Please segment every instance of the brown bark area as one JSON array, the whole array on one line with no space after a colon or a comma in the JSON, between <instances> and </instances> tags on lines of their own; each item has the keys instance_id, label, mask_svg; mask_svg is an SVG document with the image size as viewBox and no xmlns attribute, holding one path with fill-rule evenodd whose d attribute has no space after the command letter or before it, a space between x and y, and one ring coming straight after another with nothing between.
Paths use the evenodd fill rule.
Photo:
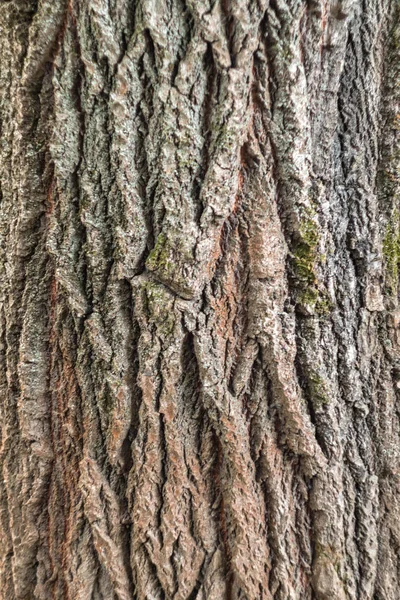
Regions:
<instances>
[{"instance_id":1,"label":"brown bark area","mask_svg":"<svg viewBox=\"0 0 400 600\"><path fill-rule=\"evenodd\" d=\"M399 458L400 328L398 264L400 258L399 151L400 112L399 7L394 0L13 0L0 2L0 600L45 600L397 600L400 583L400 499Z\"/></svg>"}]
</instances>

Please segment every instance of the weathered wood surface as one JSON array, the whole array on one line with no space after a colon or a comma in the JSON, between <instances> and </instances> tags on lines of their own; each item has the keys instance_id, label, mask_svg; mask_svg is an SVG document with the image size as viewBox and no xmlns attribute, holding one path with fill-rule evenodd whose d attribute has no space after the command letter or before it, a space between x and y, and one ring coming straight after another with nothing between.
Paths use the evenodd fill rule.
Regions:
<instances>
[{"instance_id":1,"label":"weathered wood surface","mask_svg":"<svg viewBox=\"0 0 400 600\"><path fill-rule=\"evenodd\" d=\"M400 592L400 330L399 290L400 44L399 3L395 0L3 0L0 5L0 600L398 600Z\"/></svg>"}]
</instances>

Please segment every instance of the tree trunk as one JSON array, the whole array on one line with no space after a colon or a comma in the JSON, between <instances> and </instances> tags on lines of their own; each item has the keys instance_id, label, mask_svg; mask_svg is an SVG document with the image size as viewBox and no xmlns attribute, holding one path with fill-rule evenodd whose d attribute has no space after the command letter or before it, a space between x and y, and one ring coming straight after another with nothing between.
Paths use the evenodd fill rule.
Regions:
<instances>
[{"instance_id":1,"label":"tree trunk","mask_svg":"<svg viewBox=\"0 0 400 600\"><path fill-rule=\"evenodd\" d=\"M397 600L400 587L400 321L398 271L400 259L400 12L398 0L2 0L0 4L1 163L0 168L0 425L0 600Z\"/></svg>"}]
</instances>

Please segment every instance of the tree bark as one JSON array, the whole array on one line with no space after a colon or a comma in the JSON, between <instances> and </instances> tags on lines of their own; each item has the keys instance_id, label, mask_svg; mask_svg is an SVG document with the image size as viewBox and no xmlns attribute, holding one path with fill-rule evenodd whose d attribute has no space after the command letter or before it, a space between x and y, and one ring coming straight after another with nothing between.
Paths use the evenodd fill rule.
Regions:
<instances>
[{"instance_id":1,"label":"tree bark","mask_svg":"<svg viewBox=\"0 0 400 600\"><path fill-rule=\"evenodd\" d=\"M2 0L0 4L0 409L0 600L397 600L400 587L400 317L399 300L400 222L400 10L398 0Z\"/></svg>"}]
</instances>

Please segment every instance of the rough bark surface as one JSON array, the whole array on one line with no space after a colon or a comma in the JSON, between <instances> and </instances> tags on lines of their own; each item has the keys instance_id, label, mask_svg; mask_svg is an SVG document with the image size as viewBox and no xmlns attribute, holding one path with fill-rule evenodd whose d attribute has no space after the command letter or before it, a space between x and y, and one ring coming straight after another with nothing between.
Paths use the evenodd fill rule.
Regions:
<instances>
[{"instance_id":1,"label":"rough bark surface","mask_svg":"<svg viewBox=\"0 0 400 600\"><path fill-rule=\"evenodd\" d=\"M400 14L397 0L2 0L0 4L0 474L0 600L397 600L400 587L400 338L399 277L400 247Z\"/></svg>"}]
</instances>

